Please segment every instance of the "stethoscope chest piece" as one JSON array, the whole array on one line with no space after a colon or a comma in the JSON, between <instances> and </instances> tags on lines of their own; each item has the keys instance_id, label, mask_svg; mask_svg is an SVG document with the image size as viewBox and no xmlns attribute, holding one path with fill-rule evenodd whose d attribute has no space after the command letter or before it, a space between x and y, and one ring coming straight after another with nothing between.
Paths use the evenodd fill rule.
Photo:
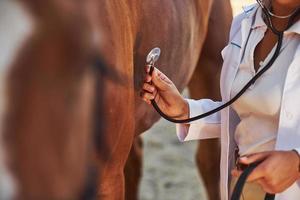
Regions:
<instances>
[{"instance_id":1,"label":"stethoscope chest piece","mask_svg":"<svg viewBox=\"0 0 300 200\"><path fill-rule=\"evenodd\" d=\"M154 65L154 64L159 58L161 53L161 49L157 47L153 49L152 49L147 56L146 61L148 64L153 65Z\"/></svg>"}]
</instances>

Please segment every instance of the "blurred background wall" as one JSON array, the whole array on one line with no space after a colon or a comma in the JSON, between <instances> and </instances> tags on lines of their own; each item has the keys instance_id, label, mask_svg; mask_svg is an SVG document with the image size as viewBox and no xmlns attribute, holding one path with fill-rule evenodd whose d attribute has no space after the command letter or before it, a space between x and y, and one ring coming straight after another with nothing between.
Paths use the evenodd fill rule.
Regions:
<instances>
[{"instance_id":1,"label":"blurred background wall","mask_svg":"<svg viewBox=\"0 0 300 200\"><path fill-rule=\"evenodd\" d=\"M241 12L243 6L250 5L256 2L255 0L231 0L231 2L233 10L234 15L236 15L240 12Z\"/></svg>"}]
</instances>

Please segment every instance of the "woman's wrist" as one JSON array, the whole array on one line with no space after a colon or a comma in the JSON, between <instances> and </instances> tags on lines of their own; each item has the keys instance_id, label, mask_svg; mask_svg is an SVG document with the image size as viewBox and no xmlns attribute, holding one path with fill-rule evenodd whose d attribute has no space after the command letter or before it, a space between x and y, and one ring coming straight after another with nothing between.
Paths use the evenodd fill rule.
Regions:
<instances>
[{"instance_id":1,"label":"woman's wrist","mask_svg":"<svg viewBox=\"0 0 300 200\"><path fill-rule=\"evenodd\" d=\"M190 110L189 109L189 105L186 99L182 98L182 103L180 111L181 110L182 110L182 114L176 117L176 119L181 120L187 119L189 118L189 114Z\"/></svg>"}]
</instances>

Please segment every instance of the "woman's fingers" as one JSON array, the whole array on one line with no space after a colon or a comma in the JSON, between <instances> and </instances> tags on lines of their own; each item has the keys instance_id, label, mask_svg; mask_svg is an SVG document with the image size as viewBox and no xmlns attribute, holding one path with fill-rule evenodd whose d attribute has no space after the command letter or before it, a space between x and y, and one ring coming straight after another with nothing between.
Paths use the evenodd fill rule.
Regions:
<instances>
[{"instance_id":1,"label":"woman's fingers","mask_svg":"<svg viewBox=\"0 0 300 200\"><path fill-rule=\"evenodd\" d=\"M142 96L143 100L148 101L150 100L150 101L154 99L155 97L155 95L151 93L144 91L142 92L141 93L141 98Z\"/></svg>"},{"instance_id":2,"label":"woman's fingers","mask_svg":"<svg viewBox=\"0 0 300 200\"><path fill-rule=\"evenodd\" d=\"M150 72L151 66L150 65L146 65L144 69L146 74L149 74ZM155 67L154 68L153 73L156 72L160 72L160 70Z\"/></svg>"},{"instance_id":3,"label":"woman's fingers","mask_svg":"<svg viewBox=\"0 0 300 200\"><path fill-rule=\"evenodd\" d=\"M151 101L155 99L157 92L155 89L154 93L150 93L144 90L144 91L141 92L140 95L143 101L144 101L148 104L151 105L152 103Z\"/></svg>"},{"instance_id":4,"label":"woman's fingers","mask_svg":"<svg viewBox=\"0 0 300 200\"><path fill-rule=\"evenodd\" d=\"M152 82L157 88L163 90L167 90L173 84L171 80L164 74L161 71L154 67L153 73L151 75L149 74L150 70L150 66L148 65L146 65L145 68L146 75L144 81L144 82L148 83Z\"/></svg>"},{"instance_id":5,"label":"woman's fingers","mask_svg":"<svg viewBox=\"0 0 300 200\"><path fill-rule=\"evenodd\" d=\"M261 185L264 190L269 193L279 193L285 190L291 186L295 181L299 179L298 165L299 163L298 157L290 151L273 151L271 152L263 152L250 155L241 158L240 161L245 164L252 163L256 161L262 161L252 172L247 179L247 182L256 182ZM232 172L232 176L240 176L241 172L242 171L234 170Z\"/></svg>"},{"instance_id":6,"label":"woman's fingers","mask_svg":"<svg viewBox=\"0 0 300 200\"><path fill-rule=\"evenodd\" d=\"M231 175L235 177L239 177L242 173L243 172L237 169L234 169L231 171Z\"/></svg>"},{"instance_id":7,"label":"woman's fingers","mask_svg":"<svg viewBox=\"0 0 300 200\"><path fill-rule=\"evenodd\" d=\"M146 103L151 104L151 100L155 100L154 99L158 101L159 97L166 92L170 92L174 91L174 93L176 93L176 89L174 85L170 79L156 68L155 67L153 72L150 77L149 71L150 73L150 68L149 66L145 66L145 70L146 74L142 88L141 96Z\"/></svg>"},{"instance_id":8,"label":"woman's fingers","mask_svg":"<svg viewBox=\"0 0 300 200\"><path fill-rule=\"evenodd\" d=\"M145 72L147 75L150 71L150 65L145 65L145 66L144 70L145 68Z\"/></svg>"},{"instance_id":9,"label":"woman's fingers","mask_svg":"<svg viewBox=\"0 0 300 200\"><path fill-rule=\"evenodd\" d=\"M260 167L260 165L255 169L254 169L252 173L251 173L247 179L247 182L251 182L264 177L265 173L264 175L265 171ZM244 172L242 171L237 169L233 169L231 172L231 175L235 177L237 177L242 176L240 175Z\"/></svg>"},{"instance_id":10,"label":"woman's fingers","mask_svg":"<svg viewBox=\"0 0 300 200\"><path fill-rule=\"evenodd\" d=\"M144 101L150 105L151 104L151 100L154 100L157 93L157 91L154 85L150 84L152 82L153 78L149 75L150 68L147 64L145 67L145 72L147 73L144 79L144 82L142 88L143 91L141 91L140 95ZM156 70L158 71L157 68Z\"/></svg>"},{"instance_id":11,"label":"woman's fingers","mask_svg":"<svg viewBox=\"0 0 300 200\"><path fill-rule=\"evenodd\" d=\"M148 74L147 74L144 79L145 84L146 83L150 83L152 81L152 77Z\"/></svg>"},{"instance_id":12,"label":"woman's fingers","mask_svg":"<svg viewBox=\"0 0 300 200\"><path fill-rule=\"evenodd\" d=\"M273 194L275 193L273 190L264 178L260 178L262 179L258 179L257 182L266 193Z\"/></svg>"},{"instance_id":13,"label":"woman's fingers","mask_svg":"<svg viewBox=\"0 0 300 200\"><path fill-rule=\"evenodd\" d=\"M243 164L248 165L257 161L262 161L263 159L263 162L258 165L249 176L247 179L247 182L251 182L264 177L265 175L265 171L266 159L270 156L271 152L262 152L260 153L256 153L251 155L243 156L239 158L239 162ZM242 175L241 174L241 171L233 171L233 175L238 176Z\"/></svg>"},{"instance_id":14,"label":"woman's fingers","mask_svg":"<svg viewBox=\"0 0 300 200\"><path fill-rule=\"evenodd\" d=\"M157 70L155 70L152 77L152 81L155 86L160 90L164 91L169 90L172 86L172 81L170 81L170 80L166 75L161 72Z\"/></svg>"},{"instance_id":15,"label":"woman's fingers","mask_svg":"<svg viewBox=\"0 0 300 200\"><path fill-rule=\"evenodd\" d=\"M247 179L247 182L251 182L256 181L256 180L261 178L265 178L266 174L265 165L266 164L262 163L258 165L252 172Z\"/></svg>"},{"instance_id":16,"label":"woman's fingers","mask_svg":"<svg viewBox=\"0 0 300 200\"><path fill-rule=\"evenodd\" d=\"M243 156L239 158L239 162L243 164L248 165L257 161L260 161L265 160L257 166L249 176L247 179L247 182L251 182L264 177L265 173L265 168L266 162L265 162L268 157L269 155L270 157L271 152L263 152L254 154L251 155ZM238 177L242 174L242 171L240 170L235 169L231 171L231 173L232 175Z\"/></svg>"},{"instance_id":17,"label":"woman's fingers","mask_svg":"<svg viewBox=\"0 0 300 200\"><path fill-rule=\"evenodd\" d=\"M260 161L265 159L272 153L270 152L260 152L262 153L257 153L250 155L240 157L239 160L240 163L248 165L257 161Z\"/></svg>"},{"instance_id":18,"label":"woman's fingers","mask_svg":"<svg viewBox=\"0 0 300 200\"><path fill-rule=\"evenodd\" d=\"M259 179L259 177L255 180L250 180L250 181L254 181L260 185L264 191L271 194L276 193L272 187L272 186L269 185L268 181L266 181L266 179L262 176L261 175ZM236 177L240 177L242 173L242 171L235 169L231 171L231 175ZM257 173L255 170L254 173ZM247 182L249 182L249 181L248 179Z\"/></svg>"},{"instance_id":19,"label":"woman's fingers","mask_svg":"<svg viewBox=\"0 0 300 200\"><path fill-rule=\"evenodd\" d=\"M144 90L150 93L154 93L155 91L155 87L152 85L148 83L144 83L143 86L143 90Z\"/></svg>"}]
</instances>

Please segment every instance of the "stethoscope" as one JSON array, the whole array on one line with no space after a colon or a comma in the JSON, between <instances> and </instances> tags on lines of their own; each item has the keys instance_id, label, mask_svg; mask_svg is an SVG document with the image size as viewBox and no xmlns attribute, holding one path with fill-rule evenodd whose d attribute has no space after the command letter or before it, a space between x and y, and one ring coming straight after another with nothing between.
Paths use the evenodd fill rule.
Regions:
<instances>
[{"instance_id":1,"label":"stethoscope","mask_svg":"<svg viewBox=\"0 0 300 200\"><path fill-rule=\"evenodd\" d=\"M267 25L270 30L277 36L277 45L274 53L272 57L268 63L256 73L254 77L250 80L247 83L234 97L227 102L220 106L207 112L191 118L180 120L174 119L163 113L155 101L156 100L151 100L151 103L157 112L165 119L171 122L176 123L187 123L201 119L211 115L222 110L227 107L231 105L247 91L256 81L259 78L273 65L275 61L279 56L282 45L284 32L286 30L292 25L294 20L300 12L300 7L296 8L294 12L289 15L285 16L278 16L273 13L263 4L261 0L257 0L257 2L261 8L265 16ZM239 200L241 196L243 188L246 182L247 178L251 173L261 162L261 161L250 164L246 169L245 169L239 178L232 193L231 200ZM146 60L147 64L150 68L149 73L151 77L154 70L155 64L159 58L161 53L161 51L159 47L152 49L148 55ZM274 27L272 22L271 17L282 18L280 19L289 18L288 24L284 31L280 31L279 31ZM264 200L275 200L275 194L270 194L266 193ZM250 30L247 41L245 45L244 50L248 43L248 40L251 32Z\"/></svg>"},{"instance_id":2,"label":"stethoscope","mask_svg":"<svg viewBox=\"0 0 300 200\"><path fill-rule=\"evenodd\" d=\"M260 0L256 0L261 7L264 14L266 18L266 22L268 27L277 37L277 45L274 53L272 57L266 65L262 69L257 72L253 78L249 80L245 86L231 99L227 102L220 106L207 112L191 118L179 120L171 117L162 112L155 100L152 100L151 103L157 112L165 119L171 122L176 123L189 123L206 117L218 112L231 105L245 93L256 81L259 78L270 68L278 57L279 56L282 45L284 31L279 31L272 25L271 17L277 16L270 11ZM157 47L152 49L148 55L146 60L147 64L150 68L149 74L151 77L155 67L155 64L158 60L161 54L161 49ZM278 16L281 18L289 18L289 23L285 30L286 30L292 25L295 18L300 12L300 8L297 8L291 15L285 16ZM251 33L250 30L249 37ZM244 45L246 46L248 42Z\"/></svg>"}]
</instances>

